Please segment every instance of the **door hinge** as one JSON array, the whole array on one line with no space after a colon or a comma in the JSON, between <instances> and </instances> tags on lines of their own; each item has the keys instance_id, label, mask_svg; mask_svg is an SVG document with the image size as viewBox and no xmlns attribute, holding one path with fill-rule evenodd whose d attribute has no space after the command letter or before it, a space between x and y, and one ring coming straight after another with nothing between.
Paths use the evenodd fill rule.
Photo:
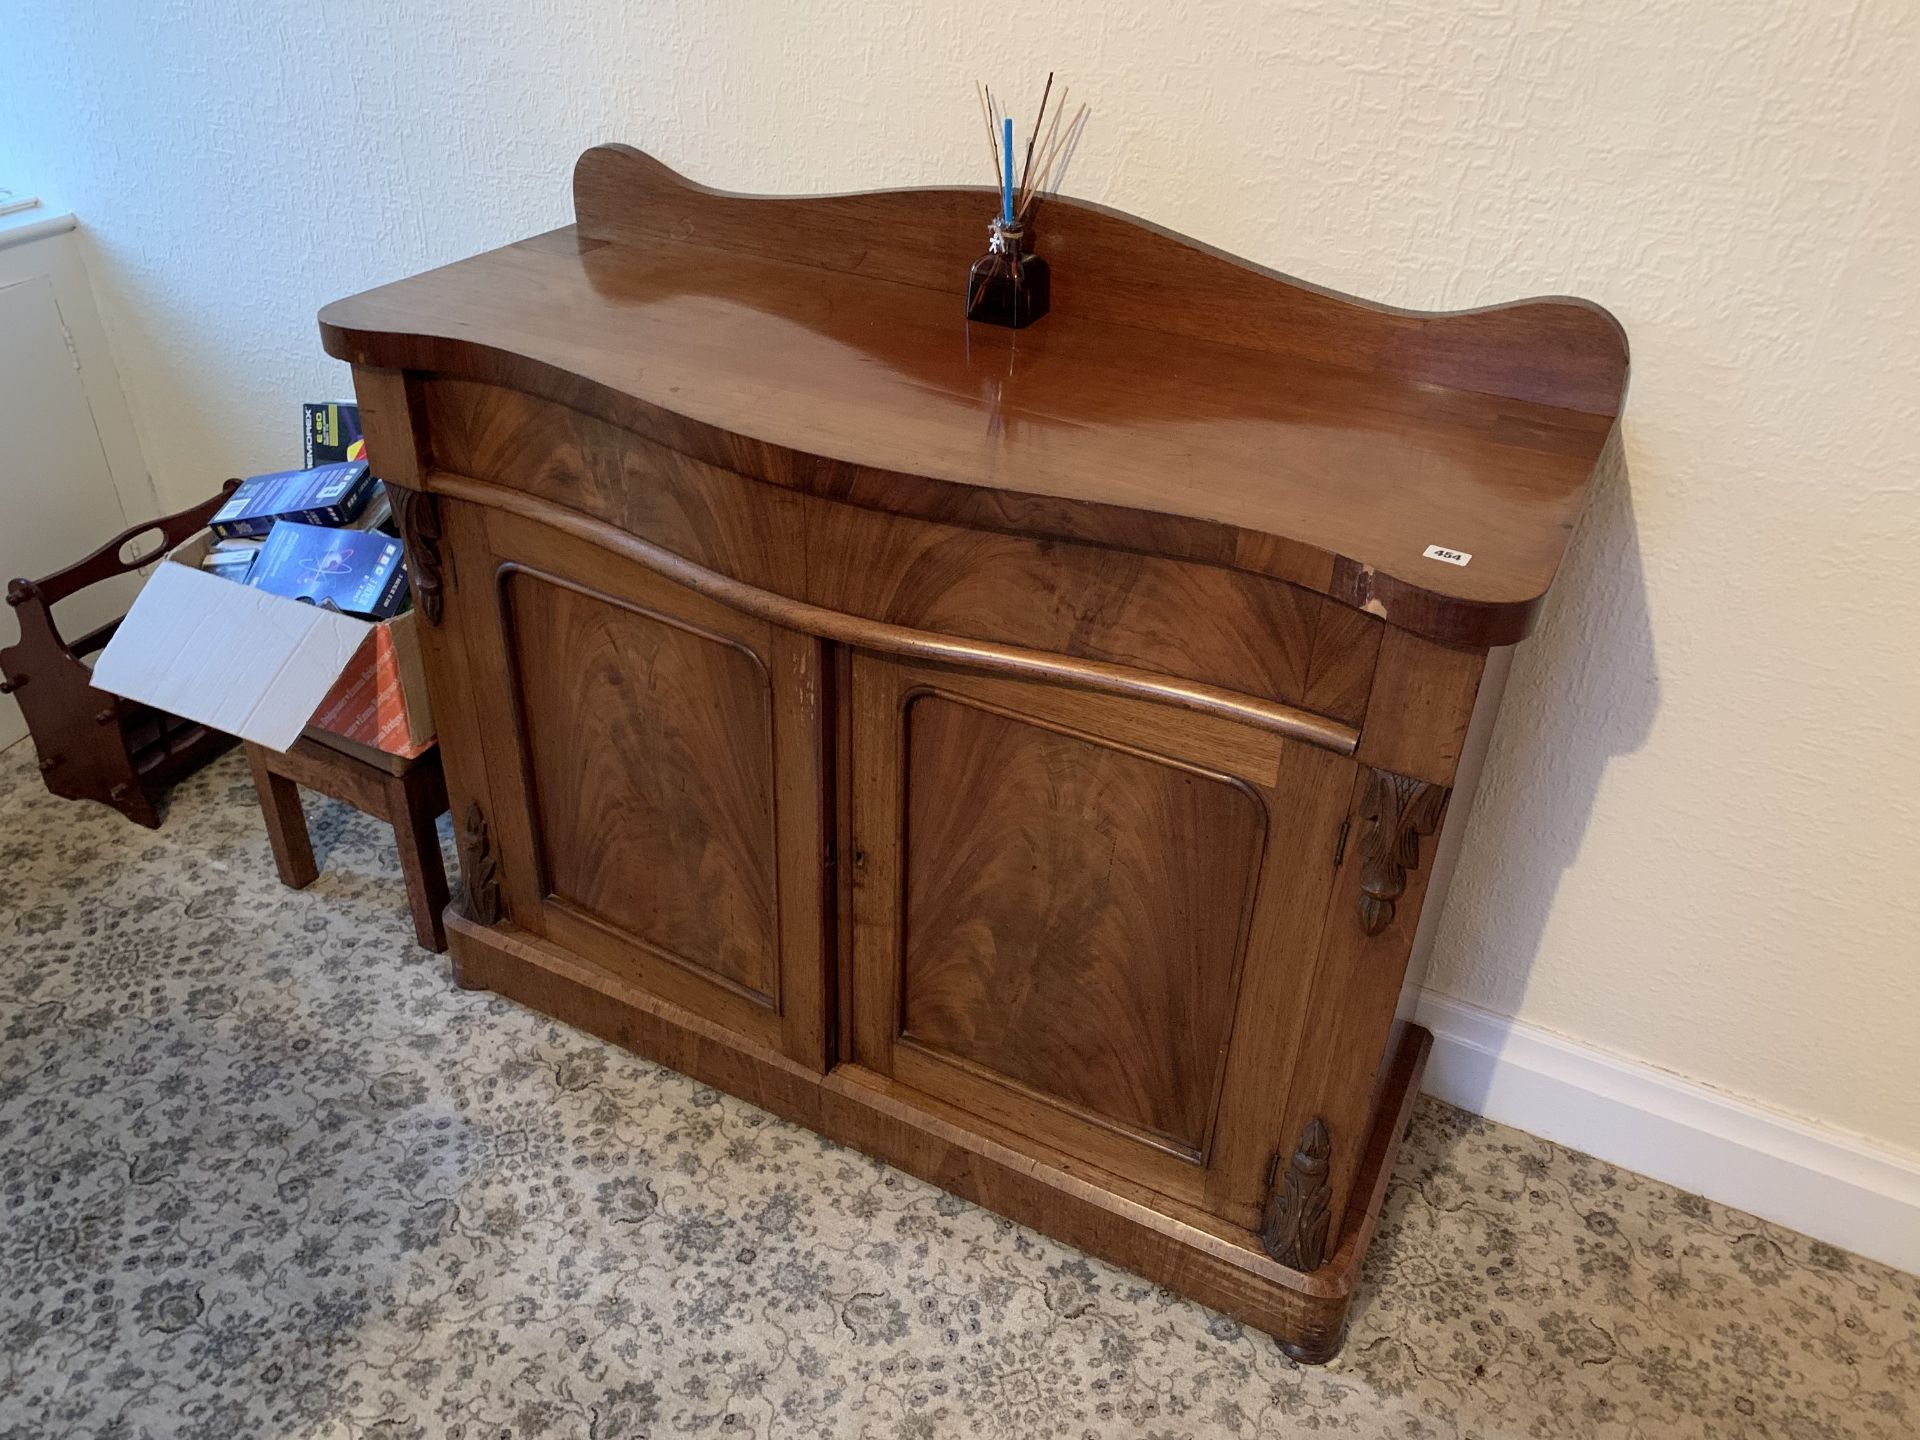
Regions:
<instances>
[{"instance_id":1,"label":"door hinge","mask_svg":"<svg viewBox=\"0 0 1920 1440\"><path fill-rule=\"evenodd\" d=\"M1342 865L1351 825L1351 817L1342 820L1337 837L1333 863L1336 870Z\"/></svg>"}]
</instances>

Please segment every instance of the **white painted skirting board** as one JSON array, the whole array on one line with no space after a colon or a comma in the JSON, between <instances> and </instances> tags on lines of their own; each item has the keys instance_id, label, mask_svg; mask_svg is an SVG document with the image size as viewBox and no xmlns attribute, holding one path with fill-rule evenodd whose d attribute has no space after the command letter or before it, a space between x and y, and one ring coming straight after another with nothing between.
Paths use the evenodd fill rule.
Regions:
<instances>
[{"instance_id":1,"label":"white painted skirting board","mask_svg":"<svg viewBox=\"0 0 1920 1440\"><path fill-rule=\"evenodd\" d=\"M1907 1271L1920 1273L1920 1163L1641 1064L1617 1058L1548 1031L1427 991L1419 999L1414 1017L1435 1035L1423 1089L1448 1102Z\"/></svg>"}]
</instances>

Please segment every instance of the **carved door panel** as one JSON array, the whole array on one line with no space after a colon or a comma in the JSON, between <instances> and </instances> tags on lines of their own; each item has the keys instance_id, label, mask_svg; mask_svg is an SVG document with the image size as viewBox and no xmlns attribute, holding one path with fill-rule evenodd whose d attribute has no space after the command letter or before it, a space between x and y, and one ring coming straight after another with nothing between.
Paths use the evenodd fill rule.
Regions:
<instances>
[{"instance_id":1,"label":"carved door panel","mask_svg":"<svg viewBox=\"0 0 1920 1440\"><path fill-rule=\"evenodd\" d=\"M1262 728L1153 701L858 655L852 677L853 917L849 1059L1061 1152L1251 1228L1257 1226L1294 1060L1353 767L1345 758Z\"/></svg>"},{"instance_id":2,"label":"carved door panel","mask_svg":"<svg viewBox=\"0 0 1920 1440\"><path fill-rule=\"evenodd\" d=\"M509 515L486 513L488 597L466 632L477 694L505 697L498 713L481 716L491 791L502 813L492 818L501 890L510 921L648 992L810 1065L825 1067L824 799L822 789L821 642L724 606L594 546Z\"/></svg>"}]
</instances>

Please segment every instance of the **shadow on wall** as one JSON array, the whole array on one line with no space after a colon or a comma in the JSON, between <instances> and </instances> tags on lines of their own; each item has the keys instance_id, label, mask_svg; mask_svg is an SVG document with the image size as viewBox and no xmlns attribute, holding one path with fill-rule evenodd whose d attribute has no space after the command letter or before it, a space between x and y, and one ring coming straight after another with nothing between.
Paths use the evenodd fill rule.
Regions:
<instances>
[{"instance_id":1,"label":"shadow on wall","mask_svg":"<svg viewBox=\"0 0 1920 1440\"><path fill-rule=\"evenodd\" d=\"M1615 757L1639 750L1649 733L1660 699L1644 572L1620 427L1616 429L1596 469L1587 504L1538 631L1516 649L1510 678L1425 977L1426 988L1505 1014L1517 1013L1525 996L1562 875L1577 860L1606 766Z\"/></svg>"}]
</instances>

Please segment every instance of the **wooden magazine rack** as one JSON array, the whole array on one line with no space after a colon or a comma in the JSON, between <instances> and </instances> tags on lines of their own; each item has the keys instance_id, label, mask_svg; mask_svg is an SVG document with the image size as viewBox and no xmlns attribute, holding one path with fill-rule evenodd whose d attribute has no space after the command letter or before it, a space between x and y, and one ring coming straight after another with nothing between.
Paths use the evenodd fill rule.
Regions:
<instances>
[{"instance_id":1,"label":"wooden magazine rack","mask_svg":"<svg viewBox=\"0 0 1920 1440\"><path fill-rule=\"evenodd\" d=\"M12 694L20 704L39 757L39 768L50 792L66 798L98 800L150 829L160 825L159 798L174 780L235 743L231 735L95 688L88 659L105 647L120 623L116 619L71 642L62 639L52 606L90 587L139 569L203 528L239 482L230 479L217 494L186 510L126 530L77 563L36 580L13 578L6 593L21 626L19 643L0 652L0 693ZM158 532L162 546L133 553L132 543Z\"/></svg>"}]
</instances>

